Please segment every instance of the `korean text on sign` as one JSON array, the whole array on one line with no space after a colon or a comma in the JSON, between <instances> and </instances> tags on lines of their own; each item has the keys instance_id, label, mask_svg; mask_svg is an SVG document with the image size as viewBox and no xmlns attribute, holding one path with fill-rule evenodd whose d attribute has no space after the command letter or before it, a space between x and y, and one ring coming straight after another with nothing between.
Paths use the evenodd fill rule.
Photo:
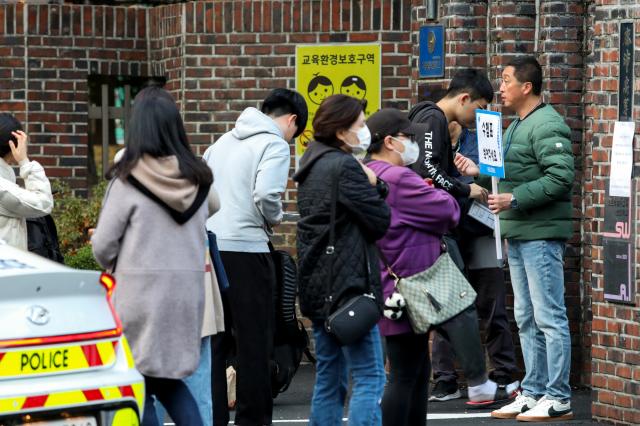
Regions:
<instances>
[{"instance_id":1,"label":"korean text on sign","mask_svg":"<svg viewBox=\"0 0 640 426\"><path fill-rule=\"evenodd\" d=\"M309 112L308 125L305 131L296 140L296 165L313 137L313 130L311 126L317 110L326 97L336 94L341 94L368 101L365 116L380 109L381 101L381 44L353 43L351 44L328 44L296 45L296 88L303 96L307 104Z\"/></svg>"},{"instance_id":2,"label":"korean text on sign","mask_svg":"<svg viewBox=\"0 0 640 426\"><path fill-rule=\"evenodd\" d=\"M481 110L476 110L476 122L480 173L486 175L502 178L506 177L505 176L502 142L502 120L500 112Z\"/></svg>"}]
</instances>

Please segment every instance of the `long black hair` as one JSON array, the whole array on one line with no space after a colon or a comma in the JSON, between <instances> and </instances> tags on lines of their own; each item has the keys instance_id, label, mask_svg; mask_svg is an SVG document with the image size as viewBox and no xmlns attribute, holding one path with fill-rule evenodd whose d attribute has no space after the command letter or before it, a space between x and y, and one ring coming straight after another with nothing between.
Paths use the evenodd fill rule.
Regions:
<instances>
[{"instance_id":1,"label":"long black hair","mask_svg":"<svg viewBox=\"0 0 640 426\"><path fill-rule=\"evenodd\" d=\"M197 158L191 150L180 113L174 100L166 90L156 86L150 86L140 91L134 100L124 155L109 171L109 175L125 180L137 163L145 154L155 158L171 156L177 157L182 177L197 185L209 185L213 182L212 172L205 162Z\"/></svg>"}]
</instances>

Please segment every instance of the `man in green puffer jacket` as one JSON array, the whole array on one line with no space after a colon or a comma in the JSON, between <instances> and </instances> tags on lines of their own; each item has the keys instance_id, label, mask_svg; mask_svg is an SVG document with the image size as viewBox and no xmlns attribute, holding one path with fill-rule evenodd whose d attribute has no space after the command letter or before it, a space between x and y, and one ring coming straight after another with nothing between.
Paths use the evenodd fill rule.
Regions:
<instances>
[{"instance_id":1,"label":"man in green puffer jacket","mask_svg":"<svg viewBox=\"0 0 640 426\"><path fill-rule=\"evenodd\" d=\"M508 240L508 257L514 296L514 312L519 331L526 372L522 384L522 392L515 401L492 413L493 417L542 422L553 420L567 420L572 418L569 380L571 344L564 300L564 282L563 261L565 242L573 234L571 193L574 177L574 162L570 139L570 130L560 115L549 105L544 104L541 97L542 69L534 57L521 57L512 60L503 71L500 92L504 106L517 114L517 118L506 131L504 137L505 178L499 184L500 194L489 196L489 208L495 213L500 213L502 236Z\"/></svg>"}]
</instances>

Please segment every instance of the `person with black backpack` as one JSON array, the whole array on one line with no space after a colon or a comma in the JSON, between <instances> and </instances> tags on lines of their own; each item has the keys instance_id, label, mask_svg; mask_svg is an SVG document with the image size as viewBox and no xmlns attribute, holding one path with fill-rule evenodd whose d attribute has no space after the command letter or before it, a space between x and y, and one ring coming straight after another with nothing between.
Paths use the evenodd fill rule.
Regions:
<instances>
[{"instance_id":1,"label":"person with black backpack","mask_svg":"<svg viewBox=\"0 0 640 426\"><path fill-rule=\"evenodd\" d=\"M28 250L41 256L62 264L64 263L64 258L60 250L56 225L52 216L49 214L45 216L34 218L29 218L26 220L28 240Z\"/></svg>"},{"instance_id":2,"label":"person with black backpack","mask_svg":"<svg viewBox=\"0 0 640 426\"><path fill-rule=\"evenodd\" d=\"M302 360L303 355L307 355L308 361L315 362L315 358L311 354L309 350L309 338L305 329L297 317L296 308L297 282L297 266L294 259L288 252L281 250L275 250L270 243L271 253L276 271L276 286L274 290L275 314L276 314L274 338L274 347L271 364L272 369L271 384L273 398L288 389L295 374Z\"/></svg>"}]
</instances>

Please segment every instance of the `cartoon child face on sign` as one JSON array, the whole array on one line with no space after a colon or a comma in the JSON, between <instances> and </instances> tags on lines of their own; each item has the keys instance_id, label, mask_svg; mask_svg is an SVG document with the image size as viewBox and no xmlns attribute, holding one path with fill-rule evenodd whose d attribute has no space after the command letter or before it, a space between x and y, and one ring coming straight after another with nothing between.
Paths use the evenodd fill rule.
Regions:
<instances>
[{"instance_id":1,"label":"cartoon child face on sign","mask_svg":"<svg viewBox=\"0 0 640 426\"><path fill-rule=\"evenodd\" d=\"M316 105L320 105L324 99L334 94L334 88L332 83L330 79L325 76L314 74L314 78L310 82L308 86L308 96L311 101Z\"/></svg>"},{"instance_id":2,"label":"cartoon child face on sign","mask_svg":"<svg viewBox=\"0 0 640 426\"><path fill-rule=\"evenodd\" d=\"M349 96L354 97L358 99L364 99L366 94L366 85L363 79L357 76L353 75L348 77L343 80L340 90L340 93Z\"/></svg>"}]
</instances>

